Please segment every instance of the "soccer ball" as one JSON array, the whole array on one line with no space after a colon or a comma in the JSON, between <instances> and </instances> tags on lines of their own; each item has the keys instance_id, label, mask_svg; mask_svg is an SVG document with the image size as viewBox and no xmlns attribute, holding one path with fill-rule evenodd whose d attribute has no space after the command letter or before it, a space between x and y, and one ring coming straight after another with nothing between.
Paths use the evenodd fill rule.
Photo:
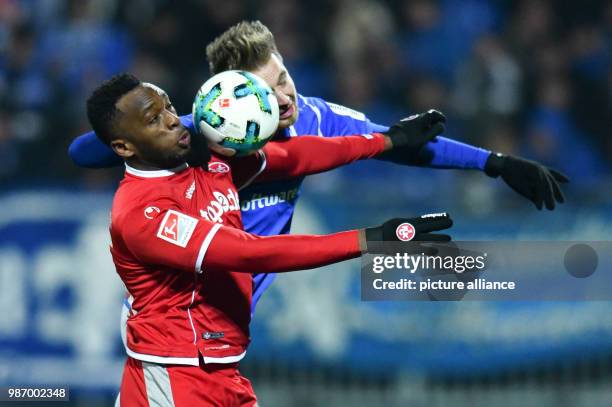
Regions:
<instances>
[{"instance_id":1,"label":"soccer ball","mask_svg":"<svg viewBox=\"0 0 612 407\"><path fill-rule=\"evenodd\" d=\"M204 83L196 94L192 110L195 127L205 136L209 144L215 144L235 151L237 155L245 155L262 147L276 131L279 121L279 112L278 103L273 91L264 80L253 74L245 71L226 71L213 76Z\"/></svg>"}]
</instances>

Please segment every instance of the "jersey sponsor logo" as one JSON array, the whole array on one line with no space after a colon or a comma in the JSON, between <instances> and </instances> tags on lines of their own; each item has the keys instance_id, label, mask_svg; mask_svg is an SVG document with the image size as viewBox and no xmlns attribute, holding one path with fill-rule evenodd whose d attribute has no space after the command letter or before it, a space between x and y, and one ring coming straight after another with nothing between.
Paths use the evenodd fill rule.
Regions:
<instances>
[{"instance_id":1,"label":"jersey sponsor logo","mask_svg":"<svg viewBox=\"0 0 612 407\"><path fill-rule=\"evenodd\" d=\"M194 181L187 190L185 194L186 199L190 199L191 200L195 191L195 181Z\"/></svg>"},{"instance_id":2,"label":"jersey sponsor logo","mask_svg":"<svg viewBox=\"0 0 612 407\"><path fill-rule=\"evenodd\" d=\"M210 201L206 209L201 209L200 214L204 219L218 223L223 223L222 216L227 212L240 209L239 197L236 191L229 187L226 195L225 195L217 191L212 192L215 200Z\"/></svg>"},{"instance_id":3,"label":"jersey sponsor logo","mask_svg":"<svg viewBox=\"0 0 612 407\"><path fill-rule=\"evenodd\" d=\"M296 199L300 187L296 187L285 191L281 191L270 195L254 194L251 199L242 201L241 210L246 211L261 209Z\"/></svg>"},{"instance_id":4,"label":"jersey sponsor logo","mask_svg":"<svg viewBox=\"0 0 612 407\"><path fill-rule=\"evenodd\" d=\"M157 207L153 206L149 206L144 209L144 216L148 219L152 219L157 216L160 212L160 209Z\"/></svg>"},{"instance_id":5,"label":"jersey sponsor logo","mask_svg":"<svg viewBox=\"0 0 612 407\"><path fill-rule=\"evenodd\" d=\"M196 227L198 220L192 217L173 210L169 210L162 221L159 229L157 235L161 239L167 241L181 247L186 247Z\"/></svg>"},{"instance_id":6,"label":"jersey sponsor logo","mask_svg":"<svg viewBox=\"0 0 612 407\"><path fill-rule=\"evenodd\" d=\"M209 172L216 173L226 173L230 171L230 167L226 163L218 162L212 162L208 164L208 168Z\"/></svg>"},{"instance_id":7,"label":"jersey sponsor logo","mask_svg":"<svg viewBox=\"0 0 612 407\"><path fill-rule=\"evenodd\" d=\"M366 120L365 114L361 112L348 108L344 106L328 102L325 102L330 108L333 112L339 115L346 116L350 117L356 120L362 121Z\"/></svg>"},{"instance_id":8,"label":"jersey sponsor logo","mask_svg":"<svg viewBox=\"0 0 612 407\"><path fill-rule=\"evenodd\" d=\"M396 237L401 241L408 241L412 240L415 236L416 235L416 231L413 225L409 223L406 222L401 224L396 228Z\"/></svg>"}]
</instances>

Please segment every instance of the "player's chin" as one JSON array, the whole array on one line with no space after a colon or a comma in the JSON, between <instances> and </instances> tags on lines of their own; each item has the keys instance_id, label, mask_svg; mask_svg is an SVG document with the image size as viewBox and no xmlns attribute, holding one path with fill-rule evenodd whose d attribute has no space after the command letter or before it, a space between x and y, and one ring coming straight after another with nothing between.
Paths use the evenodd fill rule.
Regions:
<instances>
[{"instance_id":1,"label":"player's chin","mask_svg":"<svg viewBox=\"0 0 612 407\"><path fill-rule=\"evenodd\" d=\"M175 155L177 159L185 159L188 157L192 150L191 144L187 145L182 145L178 147L180 148L176 151Z\"/></svg>"},{"instance_id":2,"label":"player's chin","mask_svg":"<svg viewBox=\"0 0 612 407\"><path fill-rule=\"evenodd\" d=\"M175 149L164 157L161 159L166 163L165 167L168 168L176 167L186 162L191 152L191 148L190 144L185 146L181 146Z\"/></svg>"}]
</instances>

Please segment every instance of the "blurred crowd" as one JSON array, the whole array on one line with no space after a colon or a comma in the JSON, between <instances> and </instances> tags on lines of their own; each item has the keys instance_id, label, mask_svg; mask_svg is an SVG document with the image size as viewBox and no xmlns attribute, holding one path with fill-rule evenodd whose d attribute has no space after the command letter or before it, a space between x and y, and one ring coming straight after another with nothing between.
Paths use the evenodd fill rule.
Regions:
<instances>
[{"instance_id":1,"label":"blurred crowd","mask_svg":"<svg viewBox=\"0 0 612 407\"><path fill-rule=\"evenodd\" d=\"M117 172L81 171L68 160L65 150L74 137L89 129L83 105L91 89L114 73L126 70L167 90L181 115L189 112L196 89L209 75L204 48L216 36L241 19L259 19L271 29L300 94L322 97L361 110L378 123L389 124L409 114L436 106L449 117L447 136L500 151L520 154L563 169L578 183L590 183L608 173L612 150L612 21L612 2L608 1L472 0L309 0L222 0L0 0L0 182L5 185L42 184L113 186Z\"/></svg>"}]
</instances>

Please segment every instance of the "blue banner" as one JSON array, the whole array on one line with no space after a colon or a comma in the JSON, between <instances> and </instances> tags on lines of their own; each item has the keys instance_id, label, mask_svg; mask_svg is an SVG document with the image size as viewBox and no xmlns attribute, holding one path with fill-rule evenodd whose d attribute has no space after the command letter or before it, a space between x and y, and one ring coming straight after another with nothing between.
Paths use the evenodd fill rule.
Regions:
<instances>
[{"instance_id":1,"label":"blue banner","mask_svg":"<svg viewBox=\"0 0 612 407\"><path fill-rule=\"evenodd\" d=\"M368 372L385 371L389 369L429 373L460 374L497 370L549 361L593 357L612 350L612 304L605 302L504 303L500 302L436 303L360 302L359 260L355 260L316 270L281 275L262 299L252 324L253 341L246 358L296 363L310 366L339 364ZM40 192L24 191L4 195L0 201L0 384L61 384L96 389L117 389L125 358L119 334L119 316L125 289L114 269L109 251L108 223L112 194L57 191ZM344 222L359 224L367 217L358 207L340 217L334 217L335 206L329 205L322 213L303 200L294 223L294 232L324 232L348 227ZM603 216L597 221L603 231L610 228L611 218ZM467 236L470 230L460 232Z\"/></svg>"}]
</instances>

